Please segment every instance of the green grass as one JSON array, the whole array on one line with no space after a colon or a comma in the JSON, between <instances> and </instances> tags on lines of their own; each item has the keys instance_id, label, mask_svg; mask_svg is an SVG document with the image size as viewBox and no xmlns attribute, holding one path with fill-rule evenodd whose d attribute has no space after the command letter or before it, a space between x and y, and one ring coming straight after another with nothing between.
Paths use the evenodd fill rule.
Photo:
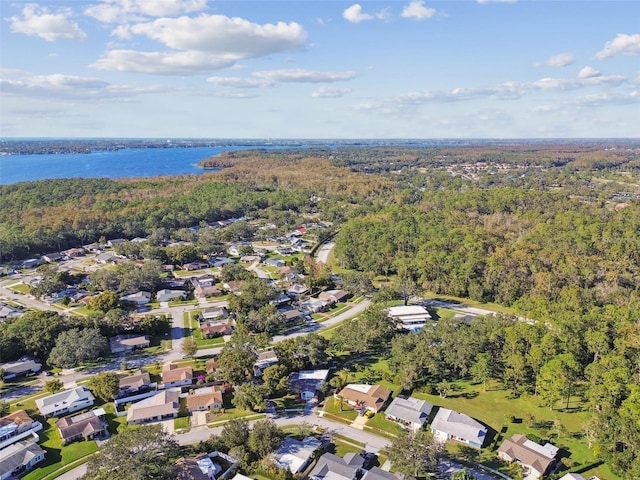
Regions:
<instances>
[{"instance_id":1,"label":"green grass","mask_svg":"<svg viewBox=\"0 0 640 480\"><path fill-rule=\"evenodd\" d=\"M95 441L88 441L74 442L68 445L62 445L62 441L55 425L57 418L50 418L44 423L45 427L39 434L41 440L38 444L47 451L45 459L37 468L21 478L25 480L39 480L65 466L97 451L98 447Z\"/></svg>"},{"instance_id":2,"label":"green grass","mask_svg":"<svg viewBox=\"0 0 640 480\"><path fill-rule=\"evenodd\" d=\"M376 414L371 418L367 422L365 427L368 431L370 429L373 433L380 434L388 434L393 437L398 435L403 432L403 427L396 422L393 422L386 419L385 414L381 412Z\"/></svg>"},{"instance_id":3,"label":"green grass","mask_svg":"<svg viewBox=\"0 0 640 480\"><path fill-rule=\"evenodd\" d=\"M489 390L483 393L481 385L474 385L467 381L454 382L456 390L446 398L414 391L412 395L418 398L425 399L437 406L441 406L466 414L490 427L500 435L497 444L515 434L534 435L542 439L548 439L555 445L570 451L570 459L578 465L593 465L597 460L581 437L581 427L589 415L577 408L573 408L567 411L561 410L554 410L541 406L538 397L523 395L518 398L511 398L509 392L502 390ZM602 480L614 480L619 479L605 464L581 473L586 477L596 475ZM549 438L549 426L555 419L559 420L568 432L558 437ZM535 418L535 424L528 426L522 419L525 412L532 414ZM508 423L507 418L511 414L517 419L515 423ZM578 407L577 398L572 405Z\"/></svg>"},{"instance_id":4,"label":"green grass","mask_svg":"<svg viewBox=\"0 0 640 480\"><path fill-rule=\"evenodd\" d=\"M333 397L329 397L325 399L325 403L324 408L325 414L329 414L329 418L336 418L345 422L350 423L357 418L358 412L351 407L347 405L346 401L343 402L342 410L341 410L339 401Z\"/></svg>"},{"instance_id":5,"label":"green grass","mask_svg":"<svg viewBox=\"0 0 640 480\"><path fill-rule=\"evenodd\" d=\"M28 285L20 284L22 283L18 283L10 286L9 289L18 293L27 294L31 293L30 292L30 288Z\"/></svg>"},{"instance_id":6,"label":"green grass","mask_svg":"<svg viewBox=\"0 0 640 480\"><path fill-rule=\"evenodd\" d=\"M176 431L180 430L182 434L186 432L186 431L190 430L190 417L186 416L184 417L179 417L174 419L174 427Z\"/></svg>"}]
</instances>

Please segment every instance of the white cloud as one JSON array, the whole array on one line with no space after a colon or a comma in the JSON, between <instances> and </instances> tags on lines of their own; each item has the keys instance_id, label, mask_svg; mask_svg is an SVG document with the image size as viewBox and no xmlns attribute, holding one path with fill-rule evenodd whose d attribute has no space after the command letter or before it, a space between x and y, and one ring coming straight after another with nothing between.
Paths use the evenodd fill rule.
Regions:
<instances>
[{"instance_id":1,"label":"white cloud","mask_svg":"<svg viewBox=\"0 0 640 480\"><path fill-rule=\"evenodd\" d=\"M626 35L628 34L618 34L615 39L606 42L604 49L596 53L595 57L600 60L601 60L618 55L640 55L640 34Z\"/></svg>"},{"instance_id":2,"label":"white cloud","mask_svg":"<svg viewBox=\"0 0 640 480\"><path fill-rule=\"evenodd\" d=\"M89 16L103 23L111 23L140 21L150 17L156 17L173 16L185 13L189 13L203 10L207 8L207 0L103 0L101 4L91 6L85 9L84 13Z\"/></svg>"},{"instance_id":3,"label":"white cloud","mask_svg":"<svg viewBox=\"0 0 640 480\"><path fill-rule=\"evenodd\" d=\"M594 94L577 97L566 104L576 105L582 107L598 107L612 104L617 105L626 105L638 103L640 102L640 94L636 90L627 94L614 94L610 93Z\"/></svg>"},{"instance_id":4,"label":"white cloud","mask_svg":"<svg viewBox=\"0 0 640 480\"><path fill-rule=\"evenodd\" d=\"M253 72L249 78L233 77L211 77L206 80L216 85L224 87L237 88L258 88L271 87L278 83L329 83L353 79L357 75L354 71L334 72L322 72L300 69L283 69L279 70L273 70Z\"/></svg>"},{"instance_id":5,"label":"white cloud","mask_svg":"<svg viewBox=\"0 0 640 480\"><path fill-rule=\"evenodd\" d=\"M343 18L352 23L359 23L365 21L376 19L381 20L387 20L390 18L390 14L388 10L384 9L379 11L372 14L366 13L363 12L361 5L357 4L354 4L349 7L343 11Z\"/></svg>"},{"instance_id":6,"label":"white cloud","mask_svg":"<svg viewBox=\"0 0 640 480\"><path fill-rule=\"evenodd\" d=\"M159 42L174 50L167 52L144 52L121 49L108 51L104 56L93 64L94 69L169 74L184 74L209 72L233 66L238 60L260 57L276 53L302 49L307 41L307 34L301 25L296 23L256 24L240 18L231 18L220 15L202 14L196 17L162 18L149 22L117 27L113 32L123 38L127 38L133 35L142 35Z\"/></svg>"},{"instance_id":7,"label":"white cloud","mask_svg":"<svg viewBox=\"0 0 640 480\"><path fill-rule=\"evenodd\" d=\"M575 57L570 53L561 53L550 57L543 62L535 64L535 66L541 66L562 67L567 66L575 62Z\"/></svg>"},{"instance_id":8,"label":"white cloud","mask_svg":"<svg viewBox=\"0 0 640 480\"><path fill-rule=\"evenodd\" d=\"M104 100L125 100L142 94L157 93L164 90L157 86L140 87L132 87L124 85L114 85L96 78L57 74L50 75L40 75L24 77L14 80L0 79L0 88L4 94L50 99L85 100L94 102Z\"/></svg>"},{"instance_id":9,"label":"white cloud","mask_svg":"<svg viewBox=\"0 0 640 480\"><path fill-rule=\"evenodd\" d=\"M628 81L626 77L612 75L610 76L599 76L584 78L544 78L531 82L505 82L500 84L484 87L473 87L455 88L449 91L430 91L412 92L385 99L378 102L369 102L358 106L357 108L367 110L376 110L389 113L402 111L406 109L430 103L441 103L465 101L485 98L495 100L505 100L518 99L539 92L564 91L602 85L613 86L618 86Z\"/></svg>"},{"instance_id":10,"label":"white cloud","mask_svg":"<svg viewBox=\"0 0 640 480\"><path fill-rule=\"evenodd\" d=\"M437 12L435 9L426 7L424 5L424 1L420 0L412 1L412 2L401 11L401 16L405 18L414 18L419 20L432 18Z\"/></svg>"},{"instance_id":11,"label":"white cloud","mask_svg":"<svg viewBox=\"0 0 640 480\"><path fill-rule=\"evenodd\" d=\"M184 52L142 52L131 50L110 50L105 55L89 66L98 70L119 71L154 74L177 75L205 73L230 67L234 64L234 59L226 59L221 56L192 51Z\"/></svg>"},{"instance_id":12,"label":"white cloud","mask_svg":"<svg viewBox=\"0 0 640 480\"><path fill-rule=\"evenodd\" d=\"M535 112L550 112L555 111L559 108L558 107L553 105L541 105L534 107L532 110Z\"/></svg>"},{"instance_id":13,"label":"white cloud","mask_svg":"<svg viewBox=\"0 0 640 480\"><path fill-rule=\"evenodd\" d=\"M600 71L589 66L585 66L585 67L581 69L578 75L579 78L589 78L596 77L601 75Z\"/></svg>"},{"instance_id":14,"label":"white cloud","mask_svg":"<svg viewBox=\"0 0 640 480\"><path fill-rule=\"evenodd\" d=\"M340 98L353 91L349 88L327 87L323 86L312 92L311 96L314 98Z\"/></svg>"},{"instance_id":15,"label":"white cloud","mask_svg":"<svg viewBox=\"0 0 640 480\"><path fill-rule=\"evenodd\" d=\"M87 38L86 33L81 30L77 23L73 23L68 19L72 14L71 10L66 8L58 11L58 13L52 13L48 8L40 6L36 4L27 4L22 8L22 17L14 16L9 18L11 31L17 33L21 33L32 36L37 36L45 40L52 42L60 39L83 40Z\"/></svg>"}]
</instances>

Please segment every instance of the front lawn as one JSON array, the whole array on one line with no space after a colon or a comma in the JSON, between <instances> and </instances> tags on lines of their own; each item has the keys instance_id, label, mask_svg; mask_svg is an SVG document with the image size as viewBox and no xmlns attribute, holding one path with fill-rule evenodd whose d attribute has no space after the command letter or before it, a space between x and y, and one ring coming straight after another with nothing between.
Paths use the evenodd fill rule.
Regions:
<instances>
[{"instance_id":1,"label":"front lawn","mask_svg":"<svg viewBox=\"0 0 640 480\"><path fill-rule=\"evenodd\" d=\"M370 430L374 433L389 437L389 436L394 437L402 433L404 428L396 422L391 421L386 419L385 414L381 412L376 414L368 420L366 424L365 429Z\"/></svg>"},{"instance_id":2,"label":"front lawn","mask_svg":"<svg viewBox=\"0 0 640 480\"><path fill-rule=\"evenodd\" d=\"M341 407L341 402L337 399L333 397L327 397L325 400L324 407L325 415L331 418L337 418L337 420L342 421L346 423L350 423L357 418L358 412L348 405L346 401L343 401Z\"/></svg>"},{"instance_id":3,"label":"front lawn","mask_svg":"<svg viewBox=\"0 0 640 480\"><path fill-rule=\"evenodd\" d=\"M39 432L40 440L39 445L47 451L44 461L32 471L23 477L23 480L38 480L75 461L96 452L98 448L95 441L86 441L74 442L68 445L63 445L58 431L55 425L57 418L49 418L45 424L45 428Z\"/></svg>"}]
</instances>

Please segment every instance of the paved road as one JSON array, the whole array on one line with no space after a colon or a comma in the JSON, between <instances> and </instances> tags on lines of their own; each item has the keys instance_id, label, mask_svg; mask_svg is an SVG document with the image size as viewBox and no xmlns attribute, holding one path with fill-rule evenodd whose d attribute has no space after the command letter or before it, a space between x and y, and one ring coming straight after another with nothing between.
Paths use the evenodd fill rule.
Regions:
<instances>
[{"instance_id":1,"label":"paved road","mask_svg":"<svg viewBox=\"0 0 640 480\"><path fill-rule=\"evenodd\" d=\"M316 254L316 258L319 262L328 263L329 256L331 252L335 246L335 242L330 241L323 244L318 250Z\"/></svg>"}]
</instances>

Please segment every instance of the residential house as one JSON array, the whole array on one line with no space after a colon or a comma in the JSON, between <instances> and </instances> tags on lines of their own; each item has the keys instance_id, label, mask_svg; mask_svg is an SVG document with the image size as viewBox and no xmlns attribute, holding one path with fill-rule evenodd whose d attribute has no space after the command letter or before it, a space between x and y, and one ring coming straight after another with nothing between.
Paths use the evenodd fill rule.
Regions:
<instances>
[{"instance_id":1,"label":"residential house","mask_svg":"<svg viewBox=\"0 0 640 480\"><path fill-rule=\"evenodd\" d=\"M413 332L419 331L424 327L427 322L432 321L432 317L426 309L425 307L418 305L402 305L388 308L388 316L394 320L398 327Z\"/></svg>"},{"instance_id":2,"label":"residential house","mask_svg":"<svg viewBox=\"0 0 640 480\"><path fill-rule=\"evenodd\" d=\"M111 239L107 241L107 246L109 247L113 247L119 244L125 243L128 240L121 238L117 238L115 239Z\"/></svg>"},{"instance_id":3,"label":"residential house","mask_svg":"<svg viewBox=\"0 0 640 480\"><path fill-rule=\"evenodd\" d=\"M17 377L39 372L41 369L42 365L34 360L27 357L23 357L16 361L0 364L0 368L5 372L4 380L9 380Z\"/></svg>"},{"instance_id":4,"label":"residential house","mask_svg":"<svg viewBox=\"0 0 640 480\"><path fill-rule=\"evenodd\" d=\"M145 391L152 388L150 377L148 372L140 371L131 375L124 377L119 380L119 391L118 396L121 397L129 396L141 391Z\"/></svg>"},{"instance_id":5,"label":"residential house","mask_svg":"<svg viewBox=\"0 0 640 480\"><path fill-rule=\"evenodd\" d=\"M191 385L193 382L193 369L189 366L180 368L175 364L168 364L163 366L162 377L162 382L165 388L170 388Z\"/></svg>"},{"instance_id":6,"label":"residential house","mask_svg":"<svg viewBox=\"0 0 640 480\"><path fill-rule=\"evenodd\" d=\"M291 300L291 299L288 295L281 293L277 295L277 297L269 302L271 305L278 306L285 305L292 301Z\"/></svg>"},{"instance_id":7,"label":"residential house","mask_svg":"<svg viewBox=\"0 0 640 480\"><path fill-rule=\"evenodd\" d=\"M596 476L592 476L588 478L586 478L580 474L576 473L567 473L562 477L558 480L601 480Z\"/></svg>"},{"instance_id":8,"label":"residential house","mask_svg":"<svg viewBox=\"0 0 640 480\"><path fill-rule=\"evenodd\" d=\"M11 444L28 437L43 429L42 425L39 421L31 419L24 410L19 410L0 418L0 450Z\"/></svg>"},{"instance_id":9,"label":"residential house","mask_svg":"<svg viewBox=\"0 0 640 480\"><path fill-rule=\"evenodd\" d=\"M219 307L207 307L202 309L201 314L201 321L220 321L226 319L229 315L229 311L223 306Z\"/></svg>"},{"instance_id":10,"label":"residential house","mask_svg":"<svg viewBox=\"0 0 640 480\"><path fill-rule=\"evenodd\" d=\"M234 329L233 325L230 323L213 323L209 324L205 324L201 326L201 331L204 338L214 338L232 334Z\"/></svg>"},{"instance_id":11,"label":"residential house","mask_svg":"<svg viewBox=\"0 0 640 480\"><path fill-rule=\"evenodd\" d=\"M20 476L34 467L38 463L44 460L46 452L34 441L20 441L0 450L0 480L10 480Z\"/></svg>"},{"instance_id":12,"label":"residential house","mask_svg":"<svg viewBox=\"0 0 640 480\"><path fill-rule=\"evenodd\" d=\"M18 318L24 315L23 311L20 309L0 301L0 320L10 319L13 318Z\"/></svg>"},{"instance_id":13,"label":"residential house","mask_svg":"<svg viewBox=\"0 0 640 480\"><path fill-rule=\"evenodd\" d=\"M359 476L364 463L364 458L352 452L347 454L344 458L331 453L324 453L318 460L315 466L309 474L309 480L355 480Z\"/></svg>"},{"instance_id":14,"label":"residential house","mask_svg":"<svg viewBox=\"0 0 640 480\"><path fill-rule=\"evenodd\" d=\"M270 366L277 364L279 360L274 350L267 350L261 352L257 354L257 357L254 366L261 371Z\"/></svg>"},{"instance_id":15,"label":"residential house","mask_svg":"<svg viewBox=\"0 0 640 480\"><path fill-rule=\"evenodd\" d=\"M520 464L528 479L531 478L542 478L554 462L559 448L547 442L544 446L530 440L526 436L519 434L515 434L511 438L504 441L498 450L498 457L509 462L516 462Z\"/></svg>"},{"instance_id":16,"label":"residential house","mask_svg":"<svg viewBox=\"0 0 640 480\"><path fill-rule=\"evenodd\" d=\"M230 456L220 452L214 452L209 454L203 453L193 457L183 457L176 462L178 469L177 478L187 478L191 480L221 480L229 477L237 467L238 460Z\"/></svg>"},{"instance_id":17,"label":"residential house","mask_svg":"<svg viewBox=\"0 0 640 480\"><path fill-rule=\"evenodd\" d=\"M118 256L111 252L103 252L96 255L95 259L96 263L101 264L115 263L117 261L118 257Z\"/></svg>"},{"instance_id":18,"label":"residential house","mask_svg":"<svg viewBox=\"0 0 640 480\"><path fill-rule=\"evenodd\" d=\"M229 264L233 264L236 262L232 259L227 257L214 257L209 260L209 264L212 268L213 267L221 268Z\"/></svg>"},{"instance_id":19,"label":"residential house","mask_svg":"<svg viewBox=\"0 0 640 480\"><path fill-rule=\"evenodd\" d=\"M265 265L277 268L281 268L285 266L286 264L285 260L280 258L268 258L270 259L266 259L263 263Z\"/></svg>"},{"instance_id":20,"label":"residential house","mask_svg":"<svg viewBox=\"0 0 640 480\"><path fill-rule=\"evenodd\" d=\"M83 256L86 252L84 248L73 248L66 250L64 253L67 257L72 258L77 258Z\"/></svg>"},{"instance_id":21,"label":"residential house","mask_svg":"<svg viewBox=\"0 0 640 480\"><path fill-rule=\"evenodd\" d=\"M20 267L26 269L34 269L39 266L46 262L41 258L31 258L33 259L29 259L25 260L20 263Z\"/></svg>"},{"instance_id":22,"label":"residential house","mask_svg":"<svg viewBox=\"0 0 640 480\"><path fill-rule=\"evenodd\" d=\"M386 418L392 421L396 421L408 426L415 431L420 430L427 421L434 406L427 401L411 397L407 398L398 395L391 403L385 412Z\"/></svg>"},{"instance_id":23,"label":"residential house","mask_svg":"<svg viewBox=\"0 0 640 480\"><path fill-rule=\"evenodd\" d=\"M188 271L192 271L204 269L208 267L209 265L208 263L201 261L196 261L192 262L186 263L182 265L182 269Z\"/></svg>"},{"instance_id":24,"label":"residential house","mask_svg":"<svg viewBox=\"0 0 640 480\"><path fill-rule=\"evenodd\" d=\"M230 292L236 294L240 294L243 286L243 282L241 281L231 281L223 283L224 290L225 289Z\"/></svg>"},{"instance_id":25,"label":"residential house","mask_svg":"<svg viewBox=\"0 0 640 480\"><path fill-rule=\"evenodd\" d=\"M337 303L344 302L350 295L350 293L344 290L330 290L322 292L318 295L319 299L327 302L331 304L335 304Z\"/></svg>"},{"instance_id":26,"label":"residential house","mask_svg":"<svg viewBox=\"0 0 640 480\"><path fill-rule=\"evenodd\" d=\"M59 420L56 424L62 440L65 444L79 439L88 440L107 435L107 429L108 425L105 419L106 412L101 408L70 417L66 417Z\"/></svg>"},{"instance_id":27,"label":"residential house","mask_svg":"<svg viewBox=\"0 0 640 480\"><path fill-rule=\"evenodd\" d=\"M216 285L206 286L196 285L194 289L194 297L198 299L204 299L207 297L218 296L223 293Z\"/></svg>"},{"instance_id":28,"label":"residential house","mask_svg":"<svg viewBox=\"0 0 640 480\"><path fill-rule=\"evenodd\" d=\"M290 437L286 437L280 447L274 452L273 457L276 465L280 468L287 469L294 475L303 471L310 464L314 457L314 452L322 446L321 441L313 437L307 437L300 441Z\"/></svg>"},{"instance_id":29,"label":"residential house","mask_svg":"<svg viewBox=\"0 0 640 480\"><path fill-rule=\"evenodd\" d=\"M306 285L295 283L289 287L287 291L287 295L291 297L298 297L302 295L303 295L309 291L309 289Z\"/></svg>"},{"instance_id":30,"label":"residential house","mask_svg":"<svg viewBox=\"0 0 640 480\"><path fill-rule=\"evenodd\" d=\"M361 480L400 480L399 477L392 473L384 470L376 466L375 466L368 470L367 470Z\"/></svg>"},{"instance_id":31,"label":"residential house","mask_svg":"<svg viewBox=\"0 0 640 480\"><path fill-rule=\"evenodd\" d=\"M379 385L355 384L349 384L340 391L338 395L342 397L348 404L363 413L367 410L377 413L381 410L391 396L391 391Z\"/></svg>"},{"instance_id":32,"label":"residential house","mask_svg":"<svg viewBox=\"0 0 640 480\"><path fill-rule=\"evenodd\" d=\"M128 424L139 424L164 420L177 417L179 409L179 395L177 391L169 390L163 390L152 396L130 405L127 414L127 420Z\"/></svg>"},{"instance_id":33,"label":"residential house","mask_svg":"<svg viewBox=\"0 0 640 480\"><path fill-rule=\"evenodd\" d=\"M299 394L302 400L310 400L316 396L316 392L320 390L321 385L326 381L329 373L329 369L323 369L319 370L303 370L291 373L289 379L289 387L292 392Z\"/></svg>"},{"instance_id":34,"label":"residential house","mask_svg":"<svg viewBox=\"0 0 640 480\"><path fill-rule=\"evenodd\" d=\"M290 309L286 310L282 310L278 312L282 314L283 320L287 323L292 322L304 317L304 313L297 309Z\"/></svg>"},{"instance_id":35,"label":"residential house","mask_svg":"<svg viewBox=\"0 0 640 480\"><path fill-rule=\"evenodd\" d=\"M300 303L300 308L309 313L314 313L323 312L329 308L329 302L312 297Z\"/></svg>"},{"instance_id":36,"label":"residential house","mask_svg":"<svg viewBox=\"0 0 640 480\"><path fill-rule=\"evenodd\" d=\"M217 386L212 386L210 387L206 387L193 390L186 398L186 403L188 411L192 413L195 411L205 411L215 409L223 409L223 398L222 391Z\"/></svg>"},{"instance_id":37,"label":"residential house","mask_svg":"<svg viewBox=\"0 0 640 480\"><path fill-rule=\"evenodd\" d=\"M168 302L180 299L180 300L184 300L188 294L184 290L179 290L161 289L156 294L156 300L159 302Z\"/></svg>"},{"instance_id":38,"label":"residential house","mask_svg":"<svg viewBox=\"0 0 640 480\"><path fill-rule=\"evenodd\" d=\"M117 354L131 351L135 349L149 348L150 342L149 336L145 335L118 335L109 339L110 345L110 349L113 354Z\"/></svg>"},{"instance_id":39,"label":"residential house","mask_svg":"<svg viewBox=\"0 0 640 480\"><path fill-rule=\"evenodd\" d=\"M60 392L41 398L35 400L36 405L40 412L44 417L59 416L93 406L95 399L89 388L82 386Z\"/></svg>"},{"instance_id":40,"label":"residential house","mask_svg":"<svg viewBox=\"0 0 640 480\"><path fill-rule=\"evenodd\" d=\"M121 301L130 303L134 304L138 306L142 306L147 305L151 301L152 295L151 293L145 291L141 291L135 293L124 296L120 298Z\"/></svg>"},{"instance_id":41,"label":"residential house","mask_svg":"<svg viewBox=\"0 0 640 480\"><path fill-rule=\"evenodd\" d=\"M257 255L245 255L240 258L240 263L247 265L251 265L251 264L260 262L261 261L261 257Z\"/></svg>"},{"instance_id":42,"label":"residential house","mask_svg":"<svg viewBox=\"0 0 640 480\"><path fill-rule=\"evenodd\" d=\"M65 257L65 255L59 252L54 252L56 253L50 253L42 256L42 258L45 262L50 263L57 262L63 260Z\"/></svg>"},{"instance_id":43,"label":"residential house","mask_svg":"<svg viewBox=\"0 0 640 480\"><path fill-rule=\"evenodd\" d=\"M487 428L467 415L444 408L440 407L431 425L431 431L437 439L443 441L450 440L454 440L477 448L481 448L485 441L487 436Z\"/></svg>"}]
</instances>

